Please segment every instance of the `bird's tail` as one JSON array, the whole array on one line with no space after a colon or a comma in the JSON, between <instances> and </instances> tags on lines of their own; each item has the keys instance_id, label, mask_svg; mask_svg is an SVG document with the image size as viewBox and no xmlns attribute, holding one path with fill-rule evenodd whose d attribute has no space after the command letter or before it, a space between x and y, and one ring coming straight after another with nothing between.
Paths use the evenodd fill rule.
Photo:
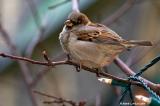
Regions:
<instances>
[{"instance_id":1,"label":"bird's tail","mask_svg":"<svg viewBox=\"0 0 160 106\"><path fill-rule=\"evenodd\" d=\"M134 47L137 46L152 46L153 44L149 41L141 41L132 40L128 41L124 41L122 44L128 48Z\"/></svg>"},{"instance_id":2,"label":"bird's tail","mask_svg":"<svg viewBox=\"0 0 160 106\"><path fill-rule=\"evenodd\" d=\"M149 41L136 41L132 40L127 42L130 44L131 44L139 46L152 46L152 43Z\"/></svg>"}]
</instances>

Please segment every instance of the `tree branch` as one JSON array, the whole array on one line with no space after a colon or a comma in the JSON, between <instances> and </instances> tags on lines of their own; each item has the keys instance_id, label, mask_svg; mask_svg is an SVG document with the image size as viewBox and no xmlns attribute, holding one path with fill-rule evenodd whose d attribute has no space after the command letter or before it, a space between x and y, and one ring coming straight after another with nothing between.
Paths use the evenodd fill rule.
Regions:
<instances>
[{"instance_id":1,"label":"tree branch","mask_svg":"<svg viewBox=\"0 0 160 106\"><path fill-rule=\"evenodd\" d=\"M58 61L54 62L53 60L51 63L47 62L43 62L35 60L30 59L25 57L16 56L3 53L0 53L1 58L2 57L9 58L15 60L21 60L32 63L33 64L43 65L46 66L50 66L54 67L54 66L66 64L75 66L79 66L79 64L73 62L68 60ZM102 76L106 77L119 81L123 82L127 84L138 85L136 86L141 86L140 83L138 83L134 81L128 81L128 80L113 76L113 75L106 73L102 72L98 73ZM93 73L95 73L96 75L97 71L98 70L88 68L88 67L82 65L82 69L85 69L83 70Z\"/></svg>"}]
</instances>

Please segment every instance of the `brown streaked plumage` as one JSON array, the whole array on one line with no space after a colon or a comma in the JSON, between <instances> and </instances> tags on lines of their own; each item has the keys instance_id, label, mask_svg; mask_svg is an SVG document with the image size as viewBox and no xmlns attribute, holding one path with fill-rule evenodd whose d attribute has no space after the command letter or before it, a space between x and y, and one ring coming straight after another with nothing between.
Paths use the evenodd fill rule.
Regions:
<instances>
[{"instance_id":1,"label":"brown streaked plumage","mask_svg":"<svg viewBox=\"0 0 160 106\"><path fill-rule=\"evenodd\" d=\"M91 68L101 68L106 65L109 65L119 54L120 53L126 49L131 48L137 46L150 46L153 44L149 41L136 41L132 40L132 41L125 40L122 38L116 33L107 27L101 24L96 23L92 23L86 15L82 13L77 12L73 11L68 17L68 19L65 23L65 25L62 32L61 32L59 37L61 45L66 53L69 54L72 60L78 63L88 67Z\"/></svg>"}]
</instances>

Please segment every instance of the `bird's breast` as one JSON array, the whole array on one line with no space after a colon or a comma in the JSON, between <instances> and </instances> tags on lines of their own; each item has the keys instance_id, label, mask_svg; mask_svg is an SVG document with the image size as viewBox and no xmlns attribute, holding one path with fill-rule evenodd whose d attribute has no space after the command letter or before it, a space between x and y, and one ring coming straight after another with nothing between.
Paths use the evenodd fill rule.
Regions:
<instances>
[{"instance_id":1,"label":"bird's breast","mask_svg":"<svg viewBox=\"0 0 160 106\"><path fill-rule=\"evenodd\" d=\"M68 33L65 29L65 27L60 34L59 37L60 43L64 51L64 52L68 53L69 51L68 47L69 39L70 36L69 31Z\"/></svg>"},{"instance_id":2,"label":"bird's breast","mask_svg":"<svg viewBox=\"0 0 160 106\"><path fill-rule=\"evenodd\" d=\"M98 67L99 65L100 63L101 65L101 61L104 57L104 56L100 49L96 43L84 41L78 40L77 41L76 37L72 37L74 36L70 37L69 42L68 49L69 47L70 53L70 54L73 60L79 63L79 62L86 66L91 68L92 67Z\"/></svg>"}]
</instances>

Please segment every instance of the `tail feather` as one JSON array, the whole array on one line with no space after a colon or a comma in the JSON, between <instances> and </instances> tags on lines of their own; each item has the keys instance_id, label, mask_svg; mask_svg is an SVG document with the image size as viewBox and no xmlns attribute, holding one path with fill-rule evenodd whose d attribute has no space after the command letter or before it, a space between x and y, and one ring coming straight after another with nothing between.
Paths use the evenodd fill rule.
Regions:
<instances>
[{"instance_id":1,"label":"tail feather","mask_svg":"<svg viewBox=\"0 0 160 106\"><path fill-rule=\"evenodd\" d=\"M152 46L152 42L148 41L139 41L132 40L128 41L124 41L123 44L124 45L131 47L138 46Z\"/></svg>"},{"instance_id":2,"label":"tail feather","mask_svg":"<svg viewBox=\"0 0 160 106\"><path fill-rule=\"evenodd\" d=\"M152 43L149 41L133 41L135 40L131 41L133 40L127 42L130 44L132 44L136 46L152 46Z\"/></svg>"},{"instance_id":3,"label":"tail feather","mask_svg":"<svg viewBox=\"0 0 160 106\"><path fill-rule=\"evenodd\" d=\"M152 43L149 41L137 41L133 40L127 41L126 40L121 43L123 45L128 49L129 49L136 46L152 46Z\"/></svg>"}]
</instances>

